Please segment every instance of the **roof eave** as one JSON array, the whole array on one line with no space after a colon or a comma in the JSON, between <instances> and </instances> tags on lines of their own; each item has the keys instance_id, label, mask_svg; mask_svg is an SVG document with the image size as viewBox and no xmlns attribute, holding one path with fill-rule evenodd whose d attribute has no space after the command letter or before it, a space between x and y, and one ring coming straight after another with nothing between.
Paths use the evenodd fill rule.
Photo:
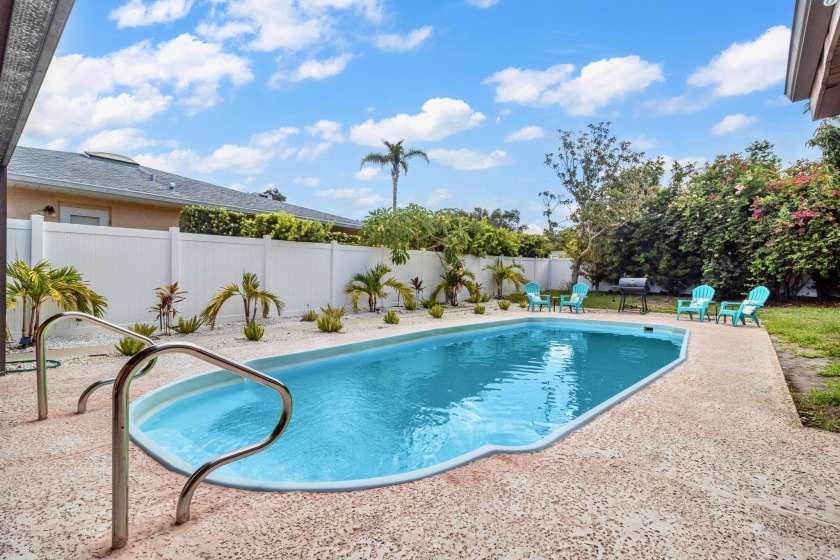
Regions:
<instances>
[{"instance_id":1,"label":"roof eave","mask_svg":"<svg viewBox=\"0 0 840 560\"><path fill-rule=\"evenodd\" d=\"M147 193L97 185L87 184L19 174L9 173L8 178L9 184L18 183L24 186L45 186L60 189L69 189L101 195L110 196L126 199L138 199L181 206L192 205L227 209L251 214L258 213L270 213L259 209L220 204L203 201L187 199L159 194ZM346 222L325 220L303 217L299 219L307 219L326 224L331 223L337 226L352 229L361 229L361 225Z\"/></svg>"}]
</instances>

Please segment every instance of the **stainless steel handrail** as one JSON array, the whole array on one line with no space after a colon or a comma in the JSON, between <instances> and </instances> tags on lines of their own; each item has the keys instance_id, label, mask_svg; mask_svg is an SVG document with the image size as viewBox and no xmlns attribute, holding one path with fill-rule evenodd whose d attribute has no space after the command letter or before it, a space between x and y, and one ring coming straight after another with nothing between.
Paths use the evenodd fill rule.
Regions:
<instances>
[{"instance_id":1,"label":"stainless steel handrail","mask_svg":"<svg viewBox=\"0 0 840 560\"><path fill-rule=\"evenodd\" d=\"M185 353L273 389L279 393L283 405L277 425L267 437L254 444L222 455L205 463L192 474L180 493L176 511L176 525L190 520L190 503L198 484L215 469L241 458L254 454L270 446L283 434L290 420L293 405L290 392L283 383L247 366L238 363L197 345L184 342L160 343L145 349L129 359L117 376L113 386L112 445L112 548L123 548L128 542L128 509L129 419L129 389L136 372L147 362L162 354L175 353Z\"/></svg>"},{"instance_id":2,"label":"stainless steel handrail","mask_svg":"<svg viewBox=\"0 0 840 560\"><path fill-rule=\"evenodd\" d=\"M35 336L36 372L36 378L38 402L38 420L45 420L48 415L45 338L50 328L60 321L67 319L74 319L86 321L111 331L143 342L149 346L155 344L150 338L86 313L71 311L56 314L44 321L40 326ZM106 378L92 384L84 390L78 402L77 413L81 414L85 412L88 398L97 388L113 383L116 378ZM141 377L153 369L157 360L152 359L136 377Z\"/></svg>"}]
</instances>

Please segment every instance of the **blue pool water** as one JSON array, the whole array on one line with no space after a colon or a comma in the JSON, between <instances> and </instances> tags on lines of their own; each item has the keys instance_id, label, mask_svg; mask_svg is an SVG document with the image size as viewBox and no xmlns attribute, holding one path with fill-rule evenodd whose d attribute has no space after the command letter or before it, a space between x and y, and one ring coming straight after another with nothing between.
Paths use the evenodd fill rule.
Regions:
<instances>
[{"instance_id":1,"label":"blue pool water","mask_svg":"<svg viewBox=\"0 0 840 560\"><path fill-rule=\"evenodd\" d=\"M486 453L491 447L514 450L542 443L577 419L680 358L684 335L671 331L644 333L640 325L634 330L581 329L581 321L573 323L532 322L423 339L286 367L282 358L260 361L258 369L285 382L294 397L294 410L287 432L269 449L219 469L209 480L240 486L273 489L326 489L370 486L424 476ZM136 441L175 468L189 472L213 457L254 442L268 434L278 419L279 398L274 391L251 382L233 381L144 407L148 410L137 415L141 437L132 429Z\"/></svg>"}]
</instances>

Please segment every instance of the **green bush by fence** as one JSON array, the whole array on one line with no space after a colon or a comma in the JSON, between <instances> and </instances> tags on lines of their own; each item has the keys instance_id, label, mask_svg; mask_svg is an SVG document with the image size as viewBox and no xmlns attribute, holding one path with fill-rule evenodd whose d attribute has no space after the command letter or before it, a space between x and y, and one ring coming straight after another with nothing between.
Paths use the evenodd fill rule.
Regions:
<instances>
[{"instance_id":1,"label":"green bush by fence","mask_svg":"<svg viewBox=\"0 0 840 560\"><path fill-rule=\"evenodd\" d=\"M223 209L192 206L187 206L181 211L179 225L181 232L203 234L258 238L268 235L273 239L279 240L324 243L336 238L341 243L344 238L356 237L338 232L330 232L332 224L297 218L287 213L259 214L255 215Z\"/></svg>"}]
</instances>

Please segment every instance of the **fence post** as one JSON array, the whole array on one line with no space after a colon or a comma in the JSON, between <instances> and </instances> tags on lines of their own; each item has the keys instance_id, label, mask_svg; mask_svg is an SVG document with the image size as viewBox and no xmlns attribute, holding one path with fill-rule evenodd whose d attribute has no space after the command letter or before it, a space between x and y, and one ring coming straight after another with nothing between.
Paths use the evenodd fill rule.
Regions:
<instances>
[{"instance_id":1,"label":"fence post","mask_svg":"<svg viewBox=\"0 0 840 560\"><path fill-rule=\"evenodd\" d=\"M174 284L180 281L180 232L179 227L169 227L170 239L170 284Z\"/></svg>"},{"instance_id":2,"label":"fence post","mask_svg":"<svg viewBox=\"0 0 840 560\"><path fill-rule=\"evenodd\" d=\"M425 286L425 270L426 252L426 248L421 248L420 251L421 268L420 269L420 280Z\"/></svg>"},{"instance_id":3,"label":"fence post","mask_svg":"<svg viewBox=\"0 0 840 560\"><path fill-rule=\"evenodd\" d=\"M263 235L263 267L261 281L262 279L262 284L265 288L270 290L269 279L269 265L271 246L271 235Z\"/></svg>"},{"instance_id":4,"label":"fence post","mask_svg":"<svg viewBox=\"0 0 840 560\"><path fill-rule=\"evenodd\" d=\"M31 244L30 247L30 266L34 266L39 262L44 259L45 254L44 237L44 217L36 214L30 217L31 228L30 237Z\"/></svg>"},{"instance_id":5,"label":"fence post","mask_svg":"<svg viewBox=\"0 0 840 560\"><path fill-rule=\"evenodd\" d=\"M551 277L552 267L551 256L549 255L550 256L546 258L547 264L547 279L548 289L551 290L552 288Z\"/></svg>"},{"instance_id":6,"label":"fence post","mask_svg":"<svg viewBox=\"0 0 840 560\"><path fill-rule=\"evenodd\" d=\"M330 294L329 299L330 305L335 307L337 304L335 300L335 275L336 267L335 263L336 259L336 252L338 244L336 240L330 240L330 247Z\"/></svg>"}]
</instances>

